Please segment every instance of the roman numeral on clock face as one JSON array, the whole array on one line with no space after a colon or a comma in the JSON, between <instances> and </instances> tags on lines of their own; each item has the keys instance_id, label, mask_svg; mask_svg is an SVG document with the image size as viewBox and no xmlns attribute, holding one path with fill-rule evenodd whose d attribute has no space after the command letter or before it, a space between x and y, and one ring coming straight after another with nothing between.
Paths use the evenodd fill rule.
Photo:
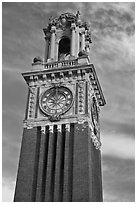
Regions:
<instances>
[{"instance_id":1,"label":"roman numeral on clock face","mask_svg":"<svg viewBox=\"0 0 137 204\"><path fill-rule=\"evenodd\" d=\"M54 87L47 90L43 93L42 93L40 101L40 107L42 111L43 112L48 115L52 115L56 113L61 114L65 113L71 106L73 101L73 96L71 90L66 87L60 86L62 87Z\"/></svg>"}]
</instances>

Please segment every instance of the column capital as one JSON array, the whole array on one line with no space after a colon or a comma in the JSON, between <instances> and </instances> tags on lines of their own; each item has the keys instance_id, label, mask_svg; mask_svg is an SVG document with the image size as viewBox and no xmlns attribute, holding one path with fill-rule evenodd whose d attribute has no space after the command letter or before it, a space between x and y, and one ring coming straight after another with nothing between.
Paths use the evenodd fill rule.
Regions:
<instances>
[{"instance_id":1,"label":"column capital","mask_svg":"<svg viewBox=\"0 0 137 204\"><path fill-rule=\"evenodd\" d=\"M51 28L51 33L55 33L56 32L56 28L57 27L53 26Z\"/></svg>"},{"instance_id":2,"label":"column capital","mask_svg":"<svg viewBox=\"0 0 137 204\"><path fill-rule=\"evenodd\" d=\"M77 24L73 23L71 25L71 30L75 30L76 29L76 25Z\"/></svg>"},{"instance_id":3,"label":"column capital","mask_svg":"<svg viewBox=\"0 0 137 204\"><path fill-rule=\"evenodd\" d=\"M41 126L41 131L44 135L45 133L45 126Z\"/></svg>"},{"instance_id":4,"label":"column capital","mask_svg":"<svg viewBox=\"0 0 137 204\"><path fill-rule=\"evenodd\" d=\"M80 31L81 34L85 34L85 28L82 28Z\"/></svg>"}]
</instances>

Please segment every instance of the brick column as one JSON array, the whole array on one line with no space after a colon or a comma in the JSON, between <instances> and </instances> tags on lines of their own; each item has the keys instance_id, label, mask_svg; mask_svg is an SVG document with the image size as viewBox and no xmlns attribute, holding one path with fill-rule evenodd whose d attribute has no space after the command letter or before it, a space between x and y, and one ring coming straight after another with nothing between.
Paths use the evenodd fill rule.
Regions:
<instances>
[{"instance_id":1,"label":"brick column","mask_svg":"<svg viewBox=\"0 0 137 204\"><path fill-rule=\"evenodd\" d=\"M70 151L69 146L72 145L70 146L74 145L71 143L70 145L70 141L72 141L70 134L70 124L67 124L66 127L66 135L65 142L64 161L64 180L63 195L63 202L68 202L72 201L70 200L70 196L69 188L68 186L70 181L68 180L70 179L69 176L69 167L70 169L69 165L71 165L69 161L70 153L69 155Z\"/></svg>"},{"instance_id":2,"label":"brick column","mask_svg":"<svg viewBox=\"0 0 137 204\"><path fill-rule=\"evenodd\" d=\"M92 202L103 202L102 187L102 181L101 164L101 154L99 149L96 149L90 137L89 138L89 161L90 167L89 176L90 180L89 187L90 194L89 195L89 201ZM90 132L89 130L89 134L91 134Z\"/></svg>"},{"instance_id":3,"label":"brick column","mask_svg":"<svg viewBox=\"0 0 137 204\"><path fill-rule=\"evenodd\" d=\"M73 161L73 176L72 197L72 202L101 202L103 201L102 194L102 184L101 165L101 161L100 150L97 150L94 145L91 139L90 135L91 133L87 122L85 122L83 127L83 124L75 124L74 133L74 140Z\"/></svg>"},{"instance_id":4,"label":"brick column","mask_svg":"<svg viewBox=\"0 0 137 204\"><path fill-rule=\"evenodd\" d=\"M64 138L63 138L64 136L62 130L61 125L58 125L57 129L58 128L57 142L56 151L56 162L55 177L55 182L54 197L54 202L58 202L62 201L60 199L61 195L59 194L61 194L60 189L61 183L60 181L63 176L62 174L61 176L61 168L62 150L63 146L62 143Z\"/></svg>"},{"instance_id":5,"label":"brick column","mask_svg":"<svg viewBox=\"0 0 137 204\"><path fill-rule=\"evenodd\" d=\"M82 130L82 124L75 124L74 133L74 141L73 160L73 179L72 198L72 202L88 202L89 200L89 164L88 157L89 153L88 146L88 136L89 138L88 131L88 127Z\"/></svg>"},{"instance_id":6,"label":"brick column","mask_svg":"<svg viewBox=\"0 0 137 204\"><path fill-rule=\"evenodd\" d=\"M48 151L47 168L46 180L45 197L45 202L53 202L54 188L55 172L56 153L57 135L57 130L56 126L52 126L50 127L49 128L50 132L49 137L49 146Z\"/></svg>"},{"instance_id":7,"label":"brick column","mask_svg":"<svg viewBox=\"0 0 137 204\"><path fill-rule=\"evenodd\" d=\"M20 156L18 171L16 186L15 193L14 202L34 202L35 200L36 190L37 180L38 164L39 158L40 140L41 136L39 127L35 127L31 129L28 129L24 128Z\"/></svg>"},{"instance_id":8,"label":"brick column","mask_svg":"<svg viewBox=\"0 0 137 204\"><path fill-rule=\"evenodd\" d=\"M48 128L49 130L48 126L44 127L41 127L41 139L39 160L38 174L37 183L36 201L37 202L44 202L45 194L46 175L47 169L47 163L48 147L49 135Z\"/></svg>"}]
</instances>

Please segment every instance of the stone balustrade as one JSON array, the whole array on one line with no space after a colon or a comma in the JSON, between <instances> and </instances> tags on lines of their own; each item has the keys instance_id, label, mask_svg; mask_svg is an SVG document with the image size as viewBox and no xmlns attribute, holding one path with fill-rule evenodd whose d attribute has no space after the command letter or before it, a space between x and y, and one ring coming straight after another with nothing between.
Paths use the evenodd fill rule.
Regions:
<instances>
[{"instance_id":1,"label":"stone balustrade","mask_svg":"<svg viewBox=\"0 0 137 204\"><path fill-rule=\"evenodd\" d=\"M50 62L46 63L44 62L32 63L32 72L33 70L37 70L41 69L39 70L48 69L53 69L67 67L69 66L70 67L74 66L78 64L78 60L76 59L74 60L66 60L62 61Z\"/></svg>"},{"instance_id":2,"label":"stone balustrade","mask_svg":"<svg viewBox=\"0 0 137 204\"><path fill-rule=\"evenodd\" d=\"M54 67L54 69L63 67L74 66L78 64L78 61L76 60L67 60L63 61L60 61L48 63L43 63L44 67L44 69L53 69Z\"/></svg>"}]
</instances>

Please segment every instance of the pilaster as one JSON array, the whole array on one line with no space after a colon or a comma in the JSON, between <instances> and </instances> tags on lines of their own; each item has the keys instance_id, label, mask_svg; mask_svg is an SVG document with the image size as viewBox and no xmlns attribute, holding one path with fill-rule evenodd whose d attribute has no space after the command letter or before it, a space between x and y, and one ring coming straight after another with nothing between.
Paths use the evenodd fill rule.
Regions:
<instances>
[{"instance_id":1,"label":"pilaster","mask_svg":"<svg viewBox=\"0 0 137 204\"><path fill-rule=\"evenodd\" d=\"M15 193L14 202L33 202L35 201L36 189L37 176L38 168L39 153L40 145L40 140L41 136L40 133L40 129L37 127L35 127L31 129L27 129L25 128L23 132L22 144L21 148L19 165L17 179Z\"/></svg>"},{"instance_id":2,"label":"pilaster","mask_svg":"<svg viewBox=\"0 0 137 204\"><path fill-rule=\"evenodd\" d=\"M76 41L75 36L75 31L76 27L74 23L72 23L71 28L72 32L71 43L71 56L74 57L75 55L75 39Z\"/></svg>"},{"instance_id":3,"label":"pilaster","mask_svg":"<svg viewBox=\"0 0 137 204\"><path fill-rule=\"evenodd\" d=\"M44 60L46 63L48 59L49 49L49 37L45 37L45 50L44 57L45 55Z\"/></svg>"},{"instance_id":4,"label":"pilaster","mask_svg":"<svg viewBox=\"0 0 137 204\"><path fill-rule=\"evenodd\" d=\"M84 51L85 49L85 28L82 28L81 33L81 51Z\"/></svg>"},{"instance_id":5,"label":"pilaster","mask_svg":"<svg viewBox=\"0 0 137 204\"><path fill-rule=\"evenodd\" d=\"M54 57L55 51L55 35L56 27L54 26L52 26L51 31L51 37L50 50L50 59L53 60L55 56Z\"/></svg>"},{"instance_id":6,"label":"pilaster","mask_svg":"<svg viewBox=\"0 0 137 204\"><path fill-rule=\"evenodd\" d=\"M72 201L75 202L88 202L89 200L89 181L90 183L89 176L89 169L90 167L88 161L88 156L89 152L88 147L88 136L89 138L88 130L88 126L86 129L82 130L82 125L80 124L75 124L74 135L74 143L73 162L73 191L72 196L73 194Z\"/></svg>"}]
</instances>

